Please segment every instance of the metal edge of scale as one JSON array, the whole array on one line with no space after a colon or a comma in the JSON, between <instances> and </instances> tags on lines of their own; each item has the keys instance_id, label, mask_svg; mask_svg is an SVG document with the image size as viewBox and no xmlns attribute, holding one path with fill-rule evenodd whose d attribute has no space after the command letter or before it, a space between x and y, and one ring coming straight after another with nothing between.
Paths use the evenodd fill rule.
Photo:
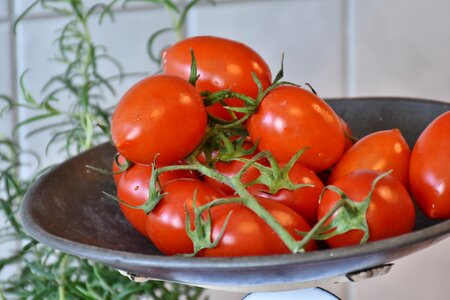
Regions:
<instances>
[{"instance_id":1,"label":"metal edge of scale","mask_svg":"<svg viewBox=\"0 0 450 300\"><path fill-rule=\"evenodd\" d=\"M245 293L262 292L272 292L301 289L317 287L322 285L337 284L348 282L356 282L387 274L391 269L394 264L391 263L381 265L360 270L334 277L324 279L293 283L284 283L264 285L235 286L203 285L194 285L203 288L213 290L218 290L230 292L241 292ZM140 283L155 279L134 274L126 271L118 270L122 275L127 277L131 280ZM183 282L169 281L169 282L181 284L187 284Z\"/></svg>"}]
</instances>

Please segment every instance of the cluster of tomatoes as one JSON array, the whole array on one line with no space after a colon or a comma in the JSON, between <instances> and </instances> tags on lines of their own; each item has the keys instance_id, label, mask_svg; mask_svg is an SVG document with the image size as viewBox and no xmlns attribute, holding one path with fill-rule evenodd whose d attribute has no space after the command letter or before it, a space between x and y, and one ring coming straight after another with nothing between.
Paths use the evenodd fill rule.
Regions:
<instances>
[{"instance_id":1,"label":"cluster of tomatoes","mask_svg":"<svg viewBox=\"0 0 450 300\"><path fill-rule=\"evenodd\" d=\"M282 71L273 80L268 65L256 52L244 44L223 38L203 36L186 39L171 46L163 54L163 74L145 78L130 88L118 104L112 118L112 138L119 154L114 160L113 171L122 212L132 225L165 255L194 254L200 256L236 256L277 254L318 249L316 240L324 240L329 247L340 247L397 236L414 230L415 211L411 194L425 213L434 218L450 218L450 112L445 113L430 124L420 137L412 152L398 129L374 132L355 142L347 125L312 89L281 81Z\"/></svg>"}]
</instances>

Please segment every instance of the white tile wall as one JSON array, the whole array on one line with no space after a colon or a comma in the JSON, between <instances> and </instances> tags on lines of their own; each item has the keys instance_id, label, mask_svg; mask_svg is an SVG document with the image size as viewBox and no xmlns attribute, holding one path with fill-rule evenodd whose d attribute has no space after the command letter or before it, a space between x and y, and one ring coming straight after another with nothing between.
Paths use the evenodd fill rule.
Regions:
<instances>
[{"instance_id":1,"label":"white tile wall","mask_svg":"<svg viewBox=\"0 0 450 300\"><path fill-rule=\"evenodd\" d=\"M134 11L127 12L116 12L114 22L106 21L103 26L99 26L93 22L91 24L93 39L99 44L108 46L108 53L113 57L118 59L127 73L139 73L138 75L127 77L122 83L118 82L117 99L133 84L139 79L157 71L157 66L149 58L146 51L146 44L150 34L159 29L171 26L171 18L164 10L146 10ZM157 42L155 49L161 48L172 43L175 38L174 34L169 33L162 36ZM100 65L104 74L113 74L117 70L109 63Z\"/></svg>"},{"instance_id":2,"label":"white tile wall","mask_svg":"<svg viewBox=\"0 0 450 300\"><path fill-rule=\"evenodd\" d=\"M444 0L399 0L395 1L385 0L372 1L371 0L354 1L354 67L354 89L352 93L356 95L398 95L436 99L450 101L450 25L449 21L450 13L450 1Z\"/></svg>"},{"instance_id":3,"label":"white tile wall","mask_svg":"<svg viewBox=\"0 0 450 300\"><path fill-rule=\"evenodd\" d=\"M278 69L281 53L285 52L285 78L298 83L310 82L323 97L374 95L395 95L428 98L450 101L450 0L309 0L249 1L219 0L216 6L205 5L195 8L188 20L187 35L213 34L239 40L251 46L265 58L275 73ZM397 261L388 275L348 285L328 287L345 299L393 299L448 299L450 292L450 238L427 249ZM158 10L134 8L117 12L115 24L107 23L100 27L92 23L92 31L95 42L107 45L110 53L120 61L128 72L152 72L155 68L146 56L145 49L146 38L155 30L167 26L170 22L170 17ZM61 71L61 67L49 60L55 52L52 42L65 19L53 16L48 18L38 8L19 28L17 39L17 54L18 74L29 68L25 81L33 94L40 95L40 89L50 75ZM11 93L10 60L8 41L9 29L6 22L0 22L0 93ZM48 135L26 140L22 132L22 143L24 147L43 151L43 141L48 140ZM240 299L244 294L210 292L211 299ZM113 104L127 88L139 78L135 77L126 80L119 86L117 96L109 99ZM20 14L33 0L8 0L14 3L16 15ZM0 0L0 19L6 21L7 0ZM1 130L10 130L12 123L11 119L5 119L0 122ZM61 160L60 156L55 155L46 162L53 162ZM111 66L103 65L102 70L107 73L112 70ZM172 37L167 37L161 44L168 43ZM28 114L22 112L22 118Z\"/></svg>"},{"instance_id":4,"label":"white tile wall","mask_svg":"<svg viewBox=\"0 0 450 300\"><path fill-rule=\"evenodd\" d=\"M0 0L0 19L6 18L8 15L8 0Z\"/></svg>"},{"instance_id":5,"label":"white tile wall","mask_svg":"<svg viewBox=\"0 0 450 300\"><path fill-rule=\"evenodd\" d=\"M264 57L275 74L279 69L282 53L285 52L285 79L301 84L308 81L322 97L340 96L344 95L344 48L344 1L324 0L318 0L312 1L304 0L302 1L265 1L233 2L215 6L205 5L194 10L189 22L188 35L216 35L238 40L249 45Z\"/></svg>"},{"instance_id":6,"label":"white tile wall","mask_svg":"<svg viewBox=\"0 0 450 300\"><path fill-rule=\"evenodd\" d=\"M114 5L114 10L121 9L136 9L156 7L158 5L148 1L140 1L124 3L126 1L120 1ZM31 4L35 2L35 0L0 0L1 1L14 1L14 12L16 16L21 15ZM43 8L39 2L28 15L33 16L43 15L48 16L54 15L54 13L47 9ZM99 3L107 5L113 1L111 0L101 0L91 1L89 0L84 2L85 7L90 7L95 4ZM60 7L67 7L66 2L61 4L56 4ZM176 3L181 3L186 0L171 0ZM53 2L53 6L55 5Z\"/></svg>"},{"instance_id":7,"label":"white tile wall","mask_svg":"<svg viewBox=\"0 0 450 300\"><path fill-rule=\"evenodd\" d=\"M15 0L14 3L14 11L16 16L20 15L23 12L33 3L36 1L34 0ZM40 9L40 5L39 4L36 6L36 10L33 11L35 12ZM42 11L41 9L40 11Z\"/></svg>"},{"instance_id":8,"label":"white tile wall","mask_svg":"<svg viewBox=\"0 0 450 300\"><path fill-rule=\"evenodd\" d=\"M14 12L16 16L20 15L33 4L36 0L11 0L14 1ZM42 7L41 3L36 4L32 10L31 10L29 15L33 16L41 14L49 15L53 14L49 11ZM107 4L111 2L110 0L98 0L94 2L96 3L100 3ZM67 3L57 3L57 7L64 8L62 7L67 7ZM92 1L87 1L85 2L84 2L86 7L88 7L91 3L95 3ZM55 6L55 3L51 3L52 6ZM0 0L3 1L8 1L6 0Z\"/></svg>"}]
</instances>

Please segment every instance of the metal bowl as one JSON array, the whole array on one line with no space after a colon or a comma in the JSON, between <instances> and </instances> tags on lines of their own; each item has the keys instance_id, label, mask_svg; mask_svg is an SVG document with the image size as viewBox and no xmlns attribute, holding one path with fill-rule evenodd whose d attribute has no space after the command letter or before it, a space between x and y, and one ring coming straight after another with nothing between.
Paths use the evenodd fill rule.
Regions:
<instances>
[{"instance_id":1,"label":"metal bowl","mask_svg":"<svg viewBox=\"0 0 450 300\"><path fill-rule=\"evenodd\" d=\"M252 257L224 258L192 258L161 255L152 243L135 232L122 215L116 202L104 196L102 192L114 193L115 188L112 178L87 168L86 164L102 168L110 168L115 149L110 145L104 144L69 160L54 168L38 180L29 190L23 202L20 213L24 228L38 241L65 252L96 261L127 272L150 278L230 291L258 291L281 290L302 287L314 286L323 281L355 280L369 277L378 271L382 273L389 269L388 263L429 246L447 237L450 233L450 220L429 220L419 210L414 232L397 237L346 248L334 249L324 249L309 253ZM437 116L450 109L449 103L406 98L356 98L334 99L327 100L340 116L348 122L355 136L360 137L371 132L385 129L400 128L411 148L422 130Z\"/></svg>"}]
</instances>

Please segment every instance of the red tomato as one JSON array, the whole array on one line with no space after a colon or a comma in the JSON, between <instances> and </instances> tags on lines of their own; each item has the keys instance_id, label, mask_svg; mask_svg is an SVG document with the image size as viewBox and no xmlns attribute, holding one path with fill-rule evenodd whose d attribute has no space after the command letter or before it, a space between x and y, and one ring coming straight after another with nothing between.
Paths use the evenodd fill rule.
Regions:
<instances>
[{"instance_id":1,"label":"red tomato","mask_svg":"<svg viewBox=\"0 0 450 300\"><path fill-rule=\"evenodd\" d=\"M305 147L310 147L301 157L299 162L316 172L329 168L339 159L343 152L345 139L343 130L339 118L329 105L315 94L299 87L291 86L281 86L272 90L262 101L257 112L250 117L247 125L250 137L254 143L259 140L259 150L269 150L280 163L286 163L300 150Z\"/></svg>"},{"instance_id":2,"label":"red tomato","mask_svg":"<svg viewBox=\"0 0 450 300\"><path fill-rule=\"evenodd\" d=\"M218 244L215 248L205 249L199 252L198 256L215 257L248 256L290 253L290 250L286 247L282 241L262 219L245 206L238 204L230 204L213 207L211 210L213 231L212 229L212 240L217 239L221 230L230 211L232 212L223 236ZM309 231L310 227L305 220L288 207L278 202L260 198L259 201L266 210L275 217L278 222L293 236L297 237L297 241L302 239L295 231ZM317 248L315 241L311 240L305 247L305 251L311 251Z\"/></svg>"},{"instance_id":3,"label":"red tomato","mask_svg":"<svg viewBox=\"0 0 450 300\"><path fill-rule=\"evenodd\" d=\"M413 230L415 219L415 210L412 200L404 186L397 179L389 175L384 177L377 183L366 213L366 217L370 235L368 241L374 241L396 236L410 232ZM333 185L339 188L354 202L362 202L370 192L374 179L382 173L381 172L366 170L362 170L353 172L337 180ZM341 247L359 244L363 236L363 231L358 229L354 229L345 233L337 235L326 240L326 242L331 248ZM330 190L326 190L319 204L318 215L319 221L340 199L340 195L335 192ZM332 217L336 218L336 212Z\"/></svg>"},{"instance_id":4,"label":"red tomato","mask_svg":"<svg viewBox=\"0 0 450 300\"><path fill-rule=\"evenodd\" d=\"M191 60L191 49L193 49L197 64L197 71L200 76L196 84L197 91L207 91L214 92L222 90L231 89L232 91L244 94L254 98L257 96L258 89L252 77L252 71L258 77L261 82L264 89L271 85L271 72L266 62L254 50L243 44L236 41L218 37L206 36L199 36L182 40L168 48L163 55L163 66L165 74L177 75L187 80L190 74ZM231 120L231 114L218 103L207 108L209 113L219 118L227 120ZM229 99L224 102L231 106L243 106L242 101L237 99Z\"/></svg>"},{"instance_id":5,"label":"red tomato","mask_svg":"<svg viewBox=\"0 0 450 300\"><path fill-rule=\"evenodd\" d=\"M129 205L138 206L146 203L149 195L149 188L152 171L151 166L136 164L124 172L117 183L117 197ZM147 215L143 210L131 208L121 203L118 203L122 212L131 225L140 233L145 236L147 236L146 229L146 223ZM181 178L197 178L194 174L189 171L172 171L162 173L159 177L159 181L162 186L173 180Z\"/></svg>"},{"instance_id":6,"label":"red tomato","mask_svg":"<svg viewBox=\"0 0 450 300\"><path fill-rule=\"evenodd\" d=\"M431 218L450 218L450 110L438 117L428 125L418 138L412 152L409 177L411 190L413 196L421 209Z\"/></svg>"},{"instance_id":7,"label":"red tomato","mask_svg":"<svg viewBox=\"0 0 450 300\"><path fill-rule=\"evenodd\" d=\"M365 169L385 172L392 169L393 171L391 175L398 179L406 187L408 187L408 178L410 155L410 149L407 143L398 129L387 130L375 132L364 137L354 144L351 148L347 150L334 167L328 180L328 182L332 183L343 176L352 172L352 171Z\"/></svg>"},{"instance_id":8,"label":"red tomato","mask_svg":"<svg viewBox=\"0 0 450 300\"><path fill-rule=\"evenodd\" d=\"M196 191L196 205L201 206L218 198L224 197L224 194L203 182L199 180L191 179L174 180L168 183L163 187L164 197L153 210L148 214L146 226L148 235L155 246L165 255L188 254L193 252L193 244L186 232L185 225L186 215L185 204L191 217L191 227L194 223L193 196Z\"/></svg>"},{"instance_id":9,"label":"red tomato","mask_svg":"<svg viewBox=\"0 0 450 300\"><path fill-rule=\"evenodd\" d=\"M154 161L155 155L159 154L157 161L161 164L170 164L182 159L194 150L202 139L205 132L207 119L206 112L202 99L197 91L186 81L176 76L156 75L144 79L132 87L122 98L112 116L111 132L113 141L118 151L126 158L137 163L150 164Z\"/></svg>"},{"instance_id":10,"label":"red tomato","mask_svg":"<svg viewBox=\"0 0 450 300\"><path fill-rule=\"evenodd\" d=\"M319 198L324 186L322 182L313 171L297 162L289 172L289 177L293 184L312 184L314 187L304 187L296 190L280 189L277 193L273 194L268 193L269 190L267 186L260 184L256 184L248 187L248 190L253 194L265 198L278 201L289 207L304 218L312 227L317 221L317 213Z\"/></svg>"}]
</instances>

